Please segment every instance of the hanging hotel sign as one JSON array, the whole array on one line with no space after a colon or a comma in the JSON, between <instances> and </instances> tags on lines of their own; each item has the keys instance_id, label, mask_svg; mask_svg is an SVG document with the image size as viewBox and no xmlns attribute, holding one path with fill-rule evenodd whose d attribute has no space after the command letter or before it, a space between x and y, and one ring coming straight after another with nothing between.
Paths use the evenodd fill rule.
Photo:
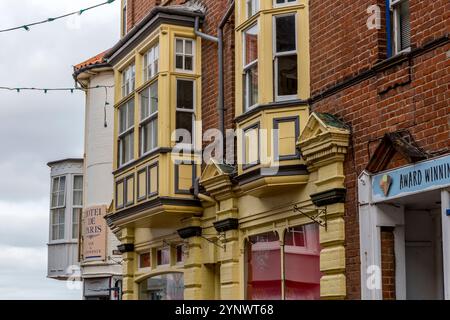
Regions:
<instances>
[{"instance_id":1,"label":"hanging hotel sign","mask_svg":"<svg viewBox=\"0 0 450 320\"><path fill-rule=\"evenodd\" d=\"M92 261L105 260L106 256L106 240L107 230L106 221L104 218L107 210L107 206L98 206L87 208L83 213L82 228L83 242L83 261Z\"/></svg>"},{"instance_id":2,"label":"hanging hotel sign","mask_svg":"<svg viewBox=\"0 0 450 320\"><path fill-rule=\"evenodd\" d=\"M372 197L373 202L379 202L412 194L446 187L450 185L450 154L449 156L438 158L413 165L386 172L373 176L372 183L372 188L373 192Z\"/></svg>"}]
</instances>

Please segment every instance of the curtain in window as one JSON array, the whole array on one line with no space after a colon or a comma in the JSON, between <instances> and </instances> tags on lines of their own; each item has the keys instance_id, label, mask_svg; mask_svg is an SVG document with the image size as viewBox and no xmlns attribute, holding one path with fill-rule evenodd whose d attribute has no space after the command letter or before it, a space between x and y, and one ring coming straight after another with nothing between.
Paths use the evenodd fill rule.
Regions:
<instances>
[{"instance_id":1,"label":"curtain in window","mask_svg":"<svg viewBox=\"0 0 450 320\"><path fill-rule=\"evenodd\" d=\"M319 228L317 224L308 225L291 228L286 232L285 237L284 257L285 261L285 298L289 300L311 300L320 298L320 253Z\"/></svg>"},{"instance_id":2,"label":"curtain in window","mask_svg":"<svg viewBox=\"0 0 450 320\"><path fill-rule=\"evenodd\" d=\"M184 300L184 278L182 273L170 273L153 277L146 280L139 284L139 300Z\"/></svg>"},{"instance_id":3,"label":"curtain in window","mask_svg":"<svg viewBox=\"0 0 450 320\"><path fill-rule=\"evenodd\" d=\"M73 198L73 205L76 206L82 206L83 204L83 177L81 176L76 176L74 177Z\"/></svg>"},{"instance_id":4,"label":"curtain in window","mask_svg":"<svg viewBox=\"0 0 450 320\"><path fill-rule=\"evenodd\" d=\"M278 234L274 232L267 233L251 237L247 245L247 298L250 300L278 300L282 298L281 262L281 249Z\"/></svg>"}]
</instances>

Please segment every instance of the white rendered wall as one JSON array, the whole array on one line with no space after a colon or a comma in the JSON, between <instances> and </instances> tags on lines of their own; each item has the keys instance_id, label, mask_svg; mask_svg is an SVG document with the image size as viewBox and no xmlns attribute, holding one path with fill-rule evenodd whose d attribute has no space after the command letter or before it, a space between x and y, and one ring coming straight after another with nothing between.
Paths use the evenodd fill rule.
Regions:
<instances>
[{"instance_id":1,"label":"white rendered wall","mask_svg":"<svg viewBox=\"0 0 450 320\"><path fill-rule=\"evenodd\" d=\"M85 160L84 199L84 208L104 205L109 207L113 198L113 140L114 118L114 88L95 88L88 91L86 97L85 124ZM121 275L122 267L115 262L120 260L122 256L113 256L113 252L120 243L112 232L108 228L107 239L107 260L104 262L92 262L83 264L82 273L83 278L91 278L104 276ZM91 77L89 87L103 86L114 86L114 76L112 71L103 71ZM110 104L106 106L106 119L107 127L105 127L105 100ZM108 257L113 257L113 259L108 259Z\"/></svg>"}]
</instances>

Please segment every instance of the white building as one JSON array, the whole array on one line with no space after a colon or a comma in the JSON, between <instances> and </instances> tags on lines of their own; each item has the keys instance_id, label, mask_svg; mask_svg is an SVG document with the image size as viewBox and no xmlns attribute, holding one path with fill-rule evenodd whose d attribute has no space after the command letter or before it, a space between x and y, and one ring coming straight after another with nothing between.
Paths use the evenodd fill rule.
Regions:
<instances>
[{"instance_id":1,"label":"white building","mask_svg":"<svg viewBox=\"0 0 450 320\"><path fill-rule=\"evenodd\" d=\"M49 242L48 245L48 277L59 280L65 280L69 278L77 268L78 262L78 249L79 227L80 216L83 208L83 159L67 159L47 163L51 169L50 212Z\"/></svg>"},{"instance_id":2,"label":"white building","mask_svg":"<svg viewBox=\"0 0 450 320\"><path fill-rule=\"evenodd\" d=\"M383 264L383 255L382 234L384 229L392 232L395 271L393 275L396 300L431 300L450 299L450 155L445 155L401 167L372 174L364 171L359 178L359 208L360 220L362 299L382 300L382 292L380 282L380 268Z\"/></svg>"},{"instance_id":3,"label":"white building","mask_svg":"<svg viewBox=\"0 0 450 320\"><path fill-rule=\"evenodd\" d=\"M121 279L122 269L121 262L122 256L116 249L120 243L116 237L107 226L104 217L112 202L113 196L113 145L114 111L113 107L114 97L114 75L112 69L103 59L104 52L76 66L74 70L75 81L82 87L86 89L85 124L84 201L81 235L81 270L83 282L83 299L121 299Z\"/></svg>"}]
</instances>

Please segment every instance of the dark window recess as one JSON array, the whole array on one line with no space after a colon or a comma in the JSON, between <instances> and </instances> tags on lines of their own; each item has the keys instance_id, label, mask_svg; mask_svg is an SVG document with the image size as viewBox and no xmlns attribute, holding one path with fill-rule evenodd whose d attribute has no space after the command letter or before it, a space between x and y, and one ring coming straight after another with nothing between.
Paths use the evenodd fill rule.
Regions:
<instances>
[{"instance_id":1,"label":"dark window recess","mask_svg":"<svg viewBox=\"0 0 450 320\"><path fill-rule=\"evenodd\" d=\"M193 91L194 87L194 82L189 80L177 80L177 108L182 109L193 109L194 103L194 95Z\"/></svg>"},{"instance_id":2,"label":"dark window recess","mask_svg":"<svg viewBox=\"0 0 450 320\"><path fill-rule=\"evenodd\" d=\"M276 17L276 52L283 52L292 51L296 50L296 44L295 15L291 15L287 16Z\"/></svg>"}]
</instances>

